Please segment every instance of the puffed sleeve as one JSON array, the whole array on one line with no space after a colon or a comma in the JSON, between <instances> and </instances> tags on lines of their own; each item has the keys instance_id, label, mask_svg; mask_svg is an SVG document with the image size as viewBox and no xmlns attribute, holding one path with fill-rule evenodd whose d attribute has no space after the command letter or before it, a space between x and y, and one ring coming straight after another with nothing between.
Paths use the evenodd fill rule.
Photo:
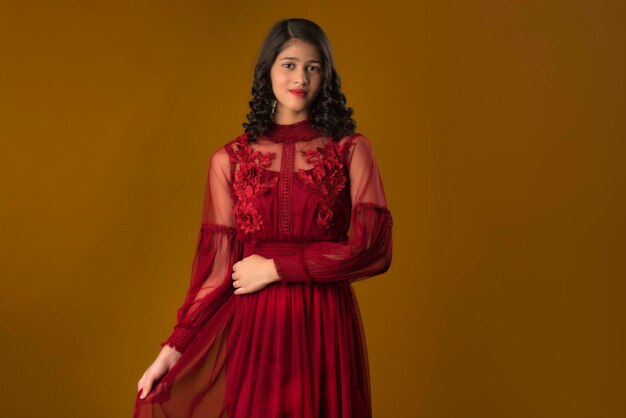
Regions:
<instances>
[{"instance_id":1,"label":"puffed sleeve","mask_svg":"<svg viewBox=\"0 0 626 418\"><path fill-rule=\"evenodd\" d=\"M364 135L354 136L354 146L350 148L347 164L349 168L351 200L352 204L351 221L347 241L341 242L322 241L311 244L295 255L274 257L274 263L281 282L329 283L336 282L353 282L384 273L390 268L392 257L392 231L393 219L388 208L382 181L371 144Z\"/></svg>"},{"instance_id":2,"label":"puffed sleeve","mask_svg":"<svg viewBox=\"0 0 626 418\"><path fill-rule=\"evenodd\" d=\"M233 203L230 192L231 171L232 167L226 150L222 147L211 155L205 189L203 209L195 253L192 261L190 283L183 302L177 312L177 320L172 332L166 340L160 343L161 346L168 345L180 352L184 352L202 326L209 321L224 299L231 292L223 292L225 286L231 287L232 264L242 259L243 245L236 237L236 231L233 213Z\"/></svg>"}]
</instances>

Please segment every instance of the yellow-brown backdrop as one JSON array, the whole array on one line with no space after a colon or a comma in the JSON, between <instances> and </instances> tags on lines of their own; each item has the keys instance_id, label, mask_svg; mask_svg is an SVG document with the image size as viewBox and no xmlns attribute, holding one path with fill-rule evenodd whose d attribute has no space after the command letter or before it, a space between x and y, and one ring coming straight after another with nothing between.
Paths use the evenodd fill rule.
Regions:
<instances>
[{"instance_id":1,"label":"yellow-brown backdrop","mask_svg":"<svg viewBox=\"0 0 626 418\"><path fill-rule=\"evenodd\" d=\"M319 23L329 35L346 94L360 131L372 139L395 220L394 261L390 272L355 285L367 331L375 417L626 417L624 302L625 205L624 50L623 8L618 1L521 1L307 2L117 1L3 2L0 18L1 217L2 417L130 417L138 379L160 349L157 343L169 334L187 285L199 220L208 154L242 131L256 58L264 35L279 17L306 17Z\"/></svg>"}]
</instances>

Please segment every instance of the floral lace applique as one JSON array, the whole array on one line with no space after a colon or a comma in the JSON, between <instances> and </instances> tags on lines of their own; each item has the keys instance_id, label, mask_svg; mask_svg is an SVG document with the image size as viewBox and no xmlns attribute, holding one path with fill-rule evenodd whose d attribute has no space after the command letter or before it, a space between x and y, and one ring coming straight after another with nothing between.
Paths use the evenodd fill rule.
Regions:
<instances>
[{"instance_id":1,"label":"floral lace applique","mask_svg":"<svg viewBox=\"0 0 626 418\"><path fill-rule=\"evenodd\" d=\"M227 151L231 162L239 163L239 168L235 173L235 178L233 182L233 189L237 199L233 209L233 213L236 221L245 233L252 233L259 230L263 223L260 215L256 208L251 202L251 198L259 196L267 192L270 188L275 186L278 180L276 176L264 181L261 180L262 169L270 166L272 160L275 156L274 152L263 153L257 150L253 150L251 146L247 143L248 133L245 133L236 139L238 145L234 151L231 147L227 147Z\"/></svg>"},{"instance_id":2,"label":"floral lace applique","mask_svg":"<svg viewBox=\"0 0 626 418\"><path fill-rule=\"evenodd\" d=\"M310 174L305 169L299 169L297 174L299 178L304 184L318 192L321 196L316 209L317 213L316 218L316 223L322 227L328 229L333 216L333 212L330 208L334 199L345 186L347 179L344 173L342 157L344 153L344 148L354 141L345 142L340 144L335 141L331 140L323 147L319 147L315 150L305 150L301 151L305 157L307 162L314 166Z\"/></svg>"}]
</instances>

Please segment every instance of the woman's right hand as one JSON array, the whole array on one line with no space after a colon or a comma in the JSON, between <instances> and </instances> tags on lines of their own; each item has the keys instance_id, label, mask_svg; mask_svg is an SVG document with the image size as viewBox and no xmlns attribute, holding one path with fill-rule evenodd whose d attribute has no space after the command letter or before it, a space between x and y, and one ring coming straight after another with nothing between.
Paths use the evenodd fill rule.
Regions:
<instances>
[{"instance_id":1,"label":"woman's right hand","mask_svg":"<svg viewBox=\"0 0 626 418\"><path fill-rule=\"evenodd\" d=\"M142 391L139 399L145 399L152 389L155 381L156 381L166 374L182 355L182 354L171 347L165 344L161 352L155 360L144 373L140 380L138 382L137 387L138 393L141 389Z\"/></svg>"}]
</instances>

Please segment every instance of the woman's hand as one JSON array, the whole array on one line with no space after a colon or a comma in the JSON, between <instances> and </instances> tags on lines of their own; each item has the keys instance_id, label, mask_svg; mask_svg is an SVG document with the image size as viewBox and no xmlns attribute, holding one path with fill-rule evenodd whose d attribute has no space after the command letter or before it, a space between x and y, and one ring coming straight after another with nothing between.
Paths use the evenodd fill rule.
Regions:
<instances>
[{"instance_id":1,"label":"woman's hand","mask_svg":"<svg viewBox=\"0 0 626 418\"><path fill-rule=\"evenodd\" d=\"M237 295L255 292L274 282L279 280L279 278L273 260L264 257L257 254L253 254L233 264L233 270L232 279L234 280L233 285L236 289L233 293Z\"/></svg>"},{"instance_id":2,"label":"woman's hand","mask_svg":"<svg viewBox=\"0 0 626 418\"><path fill-rule=\"evenodd\" d=\"M142 390L140 397L140 399L145 399L153 388L154 383L169 371L182 355L182 354L171 347L167 345L165 345L159 355L148 369L144 373L137 385L138 391Z\"/></svg>"}]
</instances>

